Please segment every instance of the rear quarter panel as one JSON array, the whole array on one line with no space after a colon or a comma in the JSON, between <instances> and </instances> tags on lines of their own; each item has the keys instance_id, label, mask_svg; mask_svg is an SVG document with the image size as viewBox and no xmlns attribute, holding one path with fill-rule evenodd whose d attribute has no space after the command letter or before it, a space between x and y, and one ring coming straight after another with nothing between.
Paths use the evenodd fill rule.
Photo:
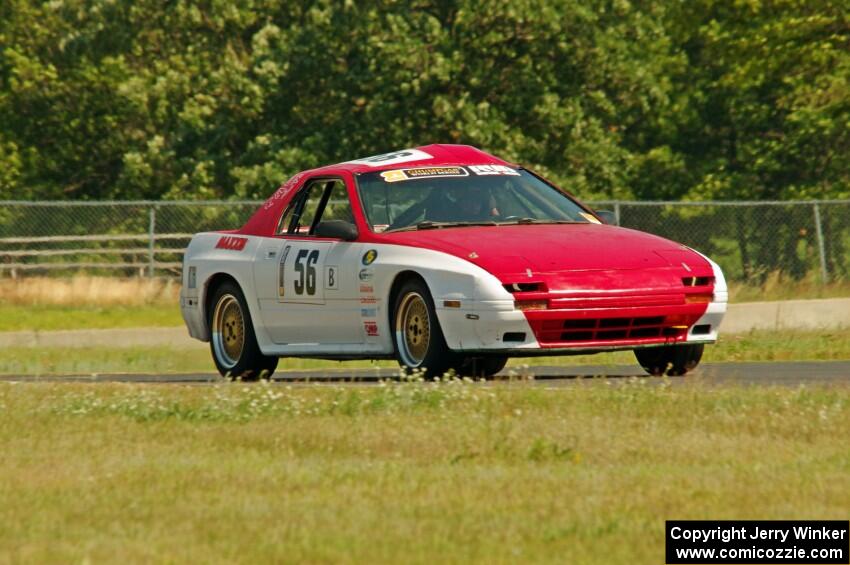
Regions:
<instances>
[{"instance_id":1,"label":"rear quarter panel","mask_svg":"<svg viewBox=\"0 0 850 565\"><path fill-rule=\"evenodd\" d=\"M209 329L206 322L208 314L207 304L212 282L218 275L226 275L235 280L244 294L252 320L260 319L254 286L252 264L259 245L259 238L234 234L214 233L199 233L193 237L184 255L183 276L181 294L181 312L192 337L205 341L210 340ZM266 335L258 335L265 329L255 326L259 339L265 339Z\"/></svg>"}]
</instances>

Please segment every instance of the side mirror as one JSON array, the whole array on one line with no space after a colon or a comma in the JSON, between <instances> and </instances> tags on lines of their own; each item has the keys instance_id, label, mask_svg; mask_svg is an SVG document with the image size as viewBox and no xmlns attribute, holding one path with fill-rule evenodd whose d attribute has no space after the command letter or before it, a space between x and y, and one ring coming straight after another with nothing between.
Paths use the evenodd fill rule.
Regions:
<instances>
[{"instance_id":1,"label":"side mirror","mask_svg":"<svg viewBox=\"0 0 850 565\"><path fill-rule=\"evenodd\" d=\"M598 217L606 224L611 225L618 225L617 219L615 214L613 211L603 210L596 210L595 212Z\"/></svg>"},{"instance_id":2,"label":"side mirror","mask_svg":"<svg viewBox=\"0 0 850 565\"><path fill-rule=\"evenodd\" d=\"M313 234L317 237L340 239L346 241L352 241L358 238L359 233L356 226L349 222L341 220L330 220L320 222L316 227Z\"/></svg>"}]
</instances>

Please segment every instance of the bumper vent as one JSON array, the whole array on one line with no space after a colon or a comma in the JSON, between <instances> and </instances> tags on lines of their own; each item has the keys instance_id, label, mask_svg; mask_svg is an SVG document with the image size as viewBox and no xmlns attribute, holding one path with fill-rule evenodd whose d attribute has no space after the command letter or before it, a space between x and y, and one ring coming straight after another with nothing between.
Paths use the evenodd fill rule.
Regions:
<instances>
[{"instance_id":1,"label":"bumper vent","mask_svg":"<svg viewBox=\"0 0 850 565\"><path fill-rule=\"evenodd\" d=\"M546 288L542 282L520 282L518 283L509 283L502 285L509 293L523 292L545 292Z\"/></svg>"},{"instance_id":2,"label":"bumper vent","mask_svg":"<svg viewBox=\"0 0 850 565\"><path fill-rule=\"evenodd\" d=\"M526 341L526 332L506 332L503 336L503 342L522 342Z\"/></svg>"},{"instance_id":3,"label":"bumper vent","mask_svg":"<svg viewBox=\"0 0 850 565\"><path fill-rule=\"evenodd\" d=\"M659 338L676 338L684 336L687 331L687 326L666 324L664 315L650 317L618 318L599 318L556 320L547 320L542 323L539 340L543 342L559 342L614 341L636 339Z\"/></svg>"},{"instance_id":4,"label":"bumper vent","mask_svg":"<svg viewBox=\"0 0 850 565\"><path fill-rule=\"evenodd\" d=\"M713 276L708 276L704 277L684 277L681 279L683 285L688 287L699 286L706 286L714 283L715 279Z\"/></svg>"}]
</instances>

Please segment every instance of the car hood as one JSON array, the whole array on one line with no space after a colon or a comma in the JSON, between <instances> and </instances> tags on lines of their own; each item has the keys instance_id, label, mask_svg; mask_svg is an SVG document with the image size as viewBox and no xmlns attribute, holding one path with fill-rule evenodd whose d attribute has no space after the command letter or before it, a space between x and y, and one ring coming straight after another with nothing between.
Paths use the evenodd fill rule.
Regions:
<instances>
[{"instance_id":1,"label":"car hood","mask_svg":"<svg viewBox=\"0 0 850 565\"><path fill-rule=\"evenodd\" d=\"M385 242L425 248L450 254L478 265L504 281L511 281L519 275L526 277L576 271L621 271L672 269L699 276L711 276L711 265L699 254L680 244L640 231L600 224L549 224L445 228L384 234Z\"/></svg>"}]
</instances>

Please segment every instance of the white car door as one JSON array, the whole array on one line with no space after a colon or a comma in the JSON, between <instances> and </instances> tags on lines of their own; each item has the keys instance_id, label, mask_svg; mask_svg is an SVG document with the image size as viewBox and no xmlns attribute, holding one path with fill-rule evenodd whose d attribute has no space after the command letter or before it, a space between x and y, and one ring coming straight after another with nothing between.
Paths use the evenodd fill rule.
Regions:
<instances>
[{"instance_id":1,"label":"white car door","mask_svg":"<svg viewBox=\"0 0 850 565\"><path fill-rule=\"evenodd\" d=\"M320 179L308 182L286 210L280 237L265 238L259 249L255 264L254 275L263 322L273 342L332 353L334 345L363 343L359 309L356 262L358 244L336 239L314 237L311 233L322 219L339 219L351 213L343 180L336 179Z\"/></svg>"}]
</instances>

